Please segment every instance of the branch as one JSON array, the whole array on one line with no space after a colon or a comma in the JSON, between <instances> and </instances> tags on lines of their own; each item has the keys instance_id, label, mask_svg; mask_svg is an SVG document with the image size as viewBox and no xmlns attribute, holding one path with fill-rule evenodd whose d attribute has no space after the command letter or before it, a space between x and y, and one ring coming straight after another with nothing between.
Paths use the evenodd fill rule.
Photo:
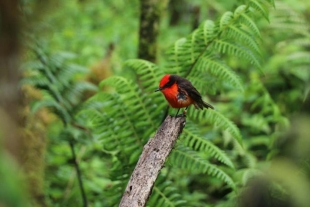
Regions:
<instances>
[{"instance_id":1,"label":"branch","mask_svg":"<svg viewBox=\"0 0 310 207\"><path fill-rule=\"evenodd\" d=\"M153 138L151 138L145 146L136 166L131 176L124 193L119 206L122 207L144 207L150 195L155 182L161 169L164 165L165 161L170 153L177 139L185 125L185 117L176 117L167 116L165 120L160 127Z\"/></svg>"}]
</instances>

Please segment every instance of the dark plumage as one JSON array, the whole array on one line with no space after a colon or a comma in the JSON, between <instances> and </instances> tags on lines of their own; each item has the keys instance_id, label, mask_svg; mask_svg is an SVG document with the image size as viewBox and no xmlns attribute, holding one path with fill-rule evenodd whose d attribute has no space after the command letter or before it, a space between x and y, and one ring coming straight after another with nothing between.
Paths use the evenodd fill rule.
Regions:
<instances>
[{"instance_id":1,"label":"dark plumage","mask_svg":"<svg viewBox=\"0 0 310 207\"><path fill-rule=\"evenodd\" d=\"M198 108L203 109L204 107L213 109L215 108L211 105L203 101L201 96L199 92L197 90L192 84L191 82L184 78L176 75L170 75L170 80L168 83L168 85L173 85L171 84L177 83L178 87L178 91L181 96L188 96L192 99L193 99L195 103L194 104L195 108Z\"/></svg>"}]
</instances>

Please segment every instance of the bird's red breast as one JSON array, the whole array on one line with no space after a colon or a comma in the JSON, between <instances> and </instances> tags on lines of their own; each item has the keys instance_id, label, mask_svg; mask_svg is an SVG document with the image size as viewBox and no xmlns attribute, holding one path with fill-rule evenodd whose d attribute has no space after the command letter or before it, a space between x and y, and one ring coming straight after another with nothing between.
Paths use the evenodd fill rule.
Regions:
<instances>
[{"instance_id":1,"label":"bird's red breast","mask_svg":"<svg viewBox=\"0 0 310 207\"><path fill-rule=\"evenodd\" d=\"M166 88L162 90L162 92L164 95L166 99L173 108L181 108L186 107L192 104L193 102L191 98L187 95L182 99L183 98L178 97L179 92L177 91L179 90L178 87L177 83L174 83L170 88Z\"/></svg>"},{"instance_id":2,"label":"bird's red breast","mask_svg":"<svg viewBox=\"0 0 310 207\"><path fill-rule=\"evenodd\" d=\"M186 79L176 75L170 75L168 74L163 77L160 82L159 86L160 87L154 91L161 91L164 95L166 99L173 108L180 108L187 107L192 104L194 105L196 109L210 108L213 109L215 108L211 105L203 101L201 96L200 94L190 81Z\"/></svg>"},{"instance_id":3,"label":"bird's red breast","mask_svg":"<svg viewBox=\"0 0 310 207\"><path fill-rule=\"evenodd\" d=\"M186 107L194 103L193 99L190 97L188 95L186 91L183 91L184 96L180 96L180 90L183 90L179 88L177 81L175 81L171 79L170 78L171 75L165 75L161 80L159 86L159 87L164 95L166 99L173 108L181 108Z\"/></svg>"}]
</instances>

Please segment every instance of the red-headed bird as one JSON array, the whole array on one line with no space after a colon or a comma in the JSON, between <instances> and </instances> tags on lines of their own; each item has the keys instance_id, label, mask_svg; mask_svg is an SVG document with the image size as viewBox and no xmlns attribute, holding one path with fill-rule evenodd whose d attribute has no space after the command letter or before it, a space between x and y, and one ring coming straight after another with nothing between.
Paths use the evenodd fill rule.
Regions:
<instances>
[{"instance_id":1,"label":"red-headed bird","mask_svg":"<svg viewBox=\"0 0 310 207\"><path fill-rule=\"evenodd\" d=\"M176 75L172 75L168 74L161 79L159 86L160 87L154 91L161 91L164 95L166 99L169 103L171 107L176 108L178 108L177 115L180 109L186 107L186 109L192 104L194 105L196 109L210 108L213 109L215 108L211 105L203 101L201 96L199 92L197 90L191 83L191 82L186 79Z\"/></svg>"}]
</instances>

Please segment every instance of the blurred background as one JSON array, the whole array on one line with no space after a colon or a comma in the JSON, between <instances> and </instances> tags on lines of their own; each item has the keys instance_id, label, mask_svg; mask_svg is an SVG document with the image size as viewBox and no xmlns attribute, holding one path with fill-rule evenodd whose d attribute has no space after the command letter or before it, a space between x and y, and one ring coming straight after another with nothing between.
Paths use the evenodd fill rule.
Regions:
<instances>
[{"instance_id":1,"label":"blurred background","mask_svg":"<svg viewBox=\"0 0 310 207\"><path fill-rule=\"evenodd\" d=\"M149 44L155 44L146 52L142 51L143 44L141 32L143 5L152 5L152 1L138 0L127 1L121 0L73 0L69 1L53 0L1 0L0 5L0 178L0 207L24 206L116 206L110 200L116 196L116 201L121 196L107 193L111 187L116 185L111 177L114 155L103 150L101 140L96 138L88 128L75 121L72 117L84 102L98 92L98 84L103 80L113 75L120 75L135 80L134 74L122 64L127 60L133 58L141 58L149 60L164 68L166 51L177 40L188 35L204 21L208 19L215 21L227 11L233 11L248 0L223 0L213 1L185 0L155 1L155 18L152 29L146 29L156 38L144 40ZM186 206L249 206L253 207L280 206L294 206L307 207L310 202L310 98L309 94L310 84L310 2L301 0L284 0L275 2L275 8L268 8L269 22L262 18L255 21L261 35L261 48L263 55L262 70L257 70L236 58L226 57L228 63L243 81L244 92L234 90L216 91L210 95L211 102L221 108L226 117L233 121L239 129L243 137L242 150L231 143L229 136L222 136L211 141L221 148L225 148L236 169L228 172L236 184L238 190L234 192L217 179L187 172L180 169L172 169L169 175ZM59 104L47 99L42 90L46 89L45 80L50 82L49 93ZM172 202L162 206L175 206ZM107 86L99 90L111 90ZM63 111L64 105L68 111Z\"/></svg>"}]
</instances>

